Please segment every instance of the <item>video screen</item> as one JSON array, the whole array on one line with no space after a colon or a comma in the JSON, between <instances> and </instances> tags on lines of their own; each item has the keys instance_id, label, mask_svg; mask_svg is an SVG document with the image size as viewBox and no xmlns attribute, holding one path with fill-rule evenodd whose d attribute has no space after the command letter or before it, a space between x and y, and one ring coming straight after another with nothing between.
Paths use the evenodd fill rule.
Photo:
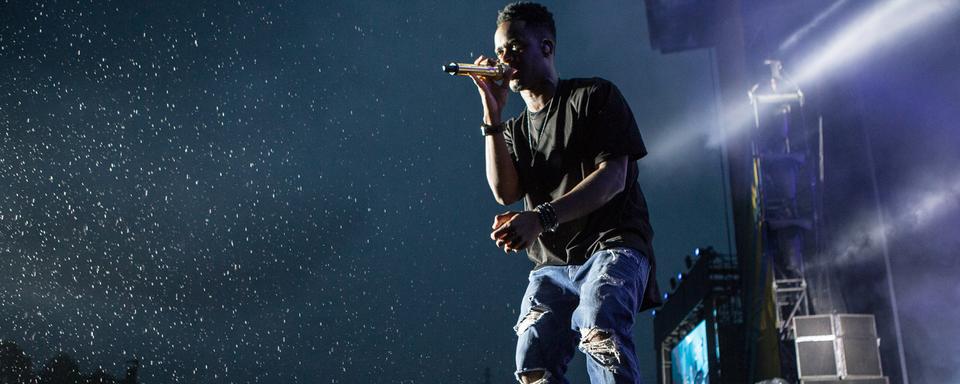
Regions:
<instances>
[{"instance_id":1,"label":"video screen","mask_svg":"<svg viewBox=\"0 0 960 384\"><path fill-rule=\"evenodd\" d=\"M671 351L671 357L672 361L671 370L672 384L704 384L709 383L708 348L707 344L706 321L701 321L698 325L691 330Z\"/></svg>"}]
</instances>

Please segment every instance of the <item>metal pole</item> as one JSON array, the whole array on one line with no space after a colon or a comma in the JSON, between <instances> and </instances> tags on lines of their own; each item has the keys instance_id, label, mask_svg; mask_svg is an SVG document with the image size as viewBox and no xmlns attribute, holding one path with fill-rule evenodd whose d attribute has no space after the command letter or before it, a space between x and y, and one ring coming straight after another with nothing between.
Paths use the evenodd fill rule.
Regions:
<instances>
[{"instance_id":1,"label":"metal pole","mask_svg":"<svg viewBox=\"0 0 960 384\"><path fill-rule=\"evenodd\" d=\"M898 353L902 379L902 384L909 384L909 381L905 357L899 314L898 306L895 293L893 276L887 242L886 227L882 209L871 142L865 128L861 127L867 149L868 163L874 195L878 219L881 229L880 233L881 241L880 241L887 278L887 287L893 314L895 336L897 341Z\"/></svg>"}]
</instances>

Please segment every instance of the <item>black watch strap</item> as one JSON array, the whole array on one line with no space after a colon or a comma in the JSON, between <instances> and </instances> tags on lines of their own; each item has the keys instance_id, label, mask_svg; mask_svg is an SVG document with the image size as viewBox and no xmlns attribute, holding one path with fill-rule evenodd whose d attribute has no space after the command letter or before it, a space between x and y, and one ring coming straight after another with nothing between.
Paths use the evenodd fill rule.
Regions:
<instances>
[{"instance_id":1,"label":"black watch strap","mask_svg":"<svg viewBox=\"0 0 960 384\"><path fill-rule=\"evenodd\" d=\"M481 126L482 135L487 136L503 132L505 128L505 123L501 122L501 123L490 125L483 123L482 122Z\"/></svg>"}]
</instances>

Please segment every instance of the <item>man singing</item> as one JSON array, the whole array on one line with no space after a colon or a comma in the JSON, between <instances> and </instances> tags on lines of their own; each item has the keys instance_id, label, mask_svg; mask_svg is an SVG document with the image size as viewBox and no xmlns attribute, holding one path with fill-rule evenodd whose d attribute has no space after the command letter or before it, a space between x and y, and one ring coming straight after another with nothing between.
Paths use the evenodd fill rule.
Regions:
<instances>
[{"instance_id":1,"label":"man singing","mask_svg":"<svg viewBox=\"0 0 960 384\"><path fill-rule=\"evenodd\" d=\"M495 217L491 237L504 252L526 250L534 264L517 323L516 376L521 383L567 383L564 374L576 346L589 357L586 364L592 383L637 383L641 381L631 333L636 313L659 304L651 242L652 236L645 199L637 182L638 172L636 161L647 153L629 106L615 85L600 78L559 80L554 63L557 38L552 14L540 4L521 2L508 5L499 13L495 35L496 59L479 56L474 64L489 66L504 62L509 68L501 81L478 75L472 76L482 98L486 177L497 202L507 205L524 198L525 212L506 212ZM520 94L526 105L525 111L506 121L501 120L509 89Z\"/></svg>"}]
</instances>

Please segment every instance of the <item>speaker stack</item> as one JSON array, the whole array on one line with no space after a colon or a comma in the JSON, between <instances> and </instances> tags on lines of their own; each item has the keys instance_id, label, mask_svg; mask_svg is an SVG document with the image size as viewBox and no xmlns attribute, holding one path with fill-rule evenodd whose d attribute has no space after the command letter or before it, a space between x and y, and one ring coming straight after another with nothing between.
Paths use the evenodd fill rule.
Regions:
<instances>
[{"instance_id":1,"label":"speaker stack","mask_svg":"<svg viewBox=\"0 0 960 384\"><path fill-rule=\"evenodd\" d=\"M831 314L827 315L799 316L793 317L798 374L802 383L809 384L845 383L850 384L888 384L888 379L883 376L879 352L879 345L874 316L861 314Z\"/></svg>"}]
</instances>

